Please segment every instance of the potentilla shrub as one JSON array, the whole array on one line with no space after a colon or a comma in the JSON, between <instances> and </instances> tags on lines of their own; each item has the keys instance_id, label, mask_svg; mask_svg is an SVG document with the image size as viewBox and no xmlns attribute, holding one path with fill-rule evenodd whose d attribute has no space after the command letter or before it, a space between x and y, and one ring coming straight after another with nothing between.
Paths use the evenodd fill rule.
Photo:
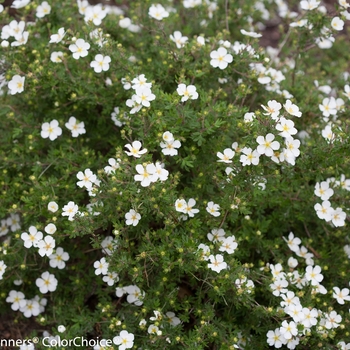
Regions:
<instances>
[{"instance_id":1,"label":"potentilla shrub","mask_svg":"<svg viewBox=\"0 0 350 350\"><path fill-rule=\"evenodd\" d=\"M0 237L1 313L19 321L35 319L47 332L37 329L26 337L36 336L62 348L77 348L57 341L83 337L93 341L85 348L102 349L265 349L269 348L308 349L350 349L349 282L350 243L348 230L350 189L349 116L350 91L346 28L349 4L342 0L333 8L323 6L319 1L305 0L291 4L281 1L211 1L205 0L120 2L120 6L91 5L86 1L15 1L11 8L1 6L1 119L0 128L1 176ZM274 23L278 43L269 47L268 27ZM29 348L45 349L41 341Z\"/></svg>"}]
</instances>

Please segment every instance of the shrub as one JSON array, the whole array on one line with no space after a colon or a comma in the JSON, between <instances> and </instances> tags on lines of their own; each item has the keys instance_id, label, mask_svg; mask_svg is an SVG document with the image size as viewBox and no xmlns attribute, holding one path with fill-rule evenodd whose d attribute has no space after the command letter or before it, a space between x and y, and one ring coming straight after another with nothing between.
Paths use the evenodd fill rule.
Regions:
<instances>
[{"instance_id":1,"label":"shrub","mask_svg":"<svg viewBox=\"0 0 350 350\"><path fill-rule=\"evenodd\" d=\"M16 319L34 318L50 332L33 331L40 339L35 348L45 349L44 339L61 349L78 347L64 341L84 337L90 348L193 349L266 349L270 346L294 349L345 349L349 347L349 269L350 247L347 227L350 184L348 107L350 95L346 33L342 21L350 17L342 0L332 13L315 1L287 2L169 1L134 1L126 6L91 6L85 0L53 2L15 2L16 14L5 8L2 15L1 139L2 174L1 187L1 308L5 314L12 313ZM275 21L281 23L274 33L281 36L278 47L262 47L258 33Z\"/></svg>"}]
</instances>

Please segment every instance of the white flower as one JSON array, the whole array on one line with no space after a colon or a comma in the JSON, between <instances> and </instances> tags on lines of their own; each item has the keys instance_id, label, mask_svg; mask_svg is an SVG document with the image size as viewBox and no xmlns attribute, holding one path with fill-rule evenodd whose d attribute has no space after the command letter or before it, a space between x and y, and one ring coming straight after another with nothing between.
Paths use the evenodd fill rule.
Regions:
<instances>
[{"instance_id":1,"label":"white flower","mask_svg":"<svg viewBox=\"0 0 350 350\"><path fill-rule=\"evenodd\" d=\"M194 213L195 214L199 212L199 209L196 209L192 207L196 204L196 201L192 198L190 198L186 204L183 212L186 214L190 217L194 217Z\"/></svg>"},{"instance_id":2,"label":"white flower","mask_svg":"<svg viewBox=\"0 0 350 350\"><path fill-rule=\"evenodd\" d=\"M342 319L341 315L337 314L337 312L336 311L332 311L328 314L325 314L326 317L325 322L325 328L330 329L339 327L339 323L343 320Z\"/></svg>"},{"instance_id":3,"label":"white flower","mask_svg":"<svg viewBox=\"0 0 350 350\"><path fill-rule=\"evenodd\" d=\"M326 200L321 203L323 204L316 203L314 206L314 208L318 217L321 219L323 219L328 222L329 221L332 219L332 214L334 210L331 206L331 203L327 200Z\"/></svg>"},{"instance_id":4,"label":"white flower","mask_svg":"<svg viewBox=\"0 0 350 350\"><path fill-rule=\"evenodd\" d=\"M212 229L210 233L207 234L207 236L208 240L214 242L212 243L221 242L225 237L225 231L222 229Z\"/></svg>"},{"instance_id":5,"label":"white flower","mask_svg":"<svg viewBox=\"0 0 350 350\"><path fill-rule=\"evenodd\" d=\"M57 329L59 333L62 333L66 331L66 327L63 325L59 325Z\"/></svg>"},{"instance_id":6,"label":"white flower","mask_svg":"<svg viewBox=\"0 0 350 350\"><path fill-rule=\"evenodd\" d=\"M317 182L315 186L314 194L319 197L324 201L326 201L334 194L334 190L333 189L329 187L329 183L326 181L322 181L321 183Z\"/></svg>"},{"instance_id":7,"label":"white flower","mask_svg":"<svg viewBox=\"0 0 350 350\"><path fill-rule=\"evenodd\" d=\"M43 294L47 293L48 291L52 292L56 290L58 282L54 275L49 273L50 272L44 272L43 274L42 272L41 278L36 279L36 286L39 287L40 292Z\"/></svg>"},{"instance_id":8,"label":"white flower","mask_svg":"<svg viewBox=\"0 0 350 350\"><path fill-rule=\"evenodd\" d=\"M260 136L258 136L256 140L258 143L257 152L261 155L265 154L265 155L270 157L273 156L273 152L274 150L278 150L280 147L280 145L278 141L273 141L275 137L272 133L267 133L266 137Z\"/></svg>"},{"instance_id":9,"label":"white flower","mask_svg":"<svg viewBox=\"0 0 350 350\"><path fill-rule=\"evenodd\" d=\"M259 163L260 154L255 150L253 151L251 148L245 147L241 150L241 154L242 153L240 157L240 161L242 164L244 166L253 164L254 165L258 165Z\"/></svg>"},{"instance_id":10,"label":"white flower","mask_svg":"<svg viewBox=\"0 0 350 350\"><path fill-rule=\"evenodd\" d=\"M185 213L185 209L187 204L185 200L183 199L177 199L175 202L175 210L179 212Z\"/></svg>"},{"instance_id":11,"label":"white flower","mask_svg":"<svg viewBox=\"0 0 350 350\"><path fill-rule=\"evenodd\" d=\"M53 213L57 211L59 208L56 202L52 201L50 202L49 202L47 207L49 211L53 212Z\"/></svg>"},{"instance_id":12,"label":"white flower","mask_svg":"<svg viewBox=\"0 0 350 350\"><path fill-rule=\"evenodd\" d=\"M310 281L313 286L315 286L319 284L323 279L324 278L322 274L321 273L321 267L317 265L315 267L309 266L306 267L305 279L306 277L307 281Z\"/></svg>"},{"instance_id":13,"label":"white flower","mask_svg":"<svg viewBox=\"0 0 350 350\"><path fill-rule=\"evenodd\" d=\"M160 146L162 149L162 153L165 155L174 156L178 154L178 152L179 151L176 149L181 147L181 143L179 140L175 140L172 133L168 132L163 133L163 140L166 142L160 142Z\"/></svg>"},{"instance_id":14,"label":"white flower","mask_svg":"<svg viewBox=\"0 0 350 350\"><path fill-rule=\"evenodd\" d=\"M202 0L184 0L183 2L183 6L186 8L193 8L202 4Z\"/></svg>"},{"instance_id":15,"label":"white flower","mask_svg":"<svg viewBox=\"0 0 350 350\"><path fill-rule=\"evenodd\" d=\"M293 232L290 232L287 240L284 236L283 238L286 242L287 243L290 250L294 252L300 251L299 250L299 245L301 244L301 240L297 237L294 237L294 236Z\"/></svg>"},{"instance_id":16,"label":"white flower","mask_svg":"<svg viewBox=\"0 0 350 350\"><path fill-rule=\"evenodd\" d=\"M142 74L135 78L131 81L132 85L131 87L135 90L146 88L150 89L152 88L152 84L151 82L147 83L147 79L145 76L145 74Z\"/></svg>"},{"instance_id":17,"label":"white flower","mask_svg":"<svg viewBox=\"0 0 350 350\"><path fill-rule=\"evenodd\" d=\"M150 8L148 13L150 17L155 18L153 19L161 20L169 16L169 12L166 11L164 7L160 4L155 4L157 5L152 4Z\"/></svg>"},{"instance_id":18,"label":"white flower","mask_svg":"<svg viewBox=\"0 0 350 350\"><path fill-rule=\"evenodd\" d=\"M14 46L18 46L25 45L27 43L29 35L29 33L28 31L24 31L24 32L19 34L15 36L15 41L11 43L11 46L16 47Z\"/></svg>"},{"instance_id":19,"label":"white flower","mask_svg":"<svg viewBox=\"0 0 350 350\"><path fill-rule=\"evenodd\" d=\"M209 201L211 202L208 202L206 209L207 212L215 217L221 216L220 215L220 211L219 213L220 207L219 205L214 203L215 202Z\"/></svg>"},{"instance_id":20,"label":"white flower","mask_svg":"<svg viewBox=\"0 0 350 350\"><path fill-rule=\"evenodd\" d=\"M155 100L156 96L152 93L151 89L146 87L142 87L135 90L136 93L135 98L136 103L140 104L141 106L150 107L150 101L151 101Z\"/></svg>"},{"instance_id":21,"label":"white flower","mask_svg":"<svg viewBox=\"0 0 350 350\"><path fill-rule=\"evenodd\" d=\"M107 262L105 257L104 257L99 260L100 261L95 261L93 266L94 266L95 270L96 268L95 273L96 275L100 275L101 274L106 275L108 272L109 263Z\"/></svg>"},{"instance_id":22,"label":"white flower","mask_svg":"<svg viewBox=\"0 0 350 350\"><path fill-rule=\"evenodd\" d=\"M299 110L299 107L297 105L293 104L291 100L287 100L285 104L283 106L284 108L289 114L294 116L300 118L302 114Z\"/></svg>"},{"instance_id":23,"label":"white flower","mask_svg":"<svg viewBox=\"0 0 350 350\"><path fill-rule=\"evenodd\" d=\"M281 136L285 138L289 138L296 134L298 129L294 128L294 122L291 120L286 119L283 117L282 116L279 120L278 125L277 123L275 127L278 131L282 131L278 134Z\"/></svg>"},{"instance_id":24,"label":"white flower","mask_svg":"<svg viewBox=\"0 0 350 350\"><path fill-rule=\"evenodd\" d=\"M20 93L24 91L24 87L25 77L22 77L18 75L14 75L11 80L10 82L9 80L8 86L10 94L13 95L17 93Z\"/></svg>"},{"instance_id":25,"label":"white flower","mask_svg":"<svg viewBox=\"0 0 350 350\"><path fill-rule=\"evenodd\" d=\"M175 31L174 33L170 35L170 39L174 42L175 42L176 46L180 49L180 48L184 47L185 43L188 41L188 37L186 36L182 36L182 33L179 31Z\"/></svg>"},{"instance_id":26,"label":"white flower","mask_svg":"<svg viewBox=\"0 0 350 350\"><path fill-rule=\"evenodd\" d=\"M124 350L130 348L132 348L134 344L134 334L127 332L129 331L123 330L118 334L120 335L113 338L113 342L115 345L119 345L118 349L120 350Z\"/></svg>"},{"instance_id":27,"label":"white flower","mask_svg":"<svg viewBox=\"0 0 350 350\"><path fill-rule=\"evenodd\" d=\"M227 268L227 263L223 261L225 260L221 254L216 254L218 255L210 255L209 258L210 262L207 267L218 273L222 270Z\"/></svg>"},{"instance_id":28,"label":"white flower","mask_svg":"<svg viewBox=\"0 0 350 350\"><path fill-rule=\"evenodd\" d=\"M181 322L181 320L177 317L176 317L174 312L168 312L164 315L166 316L165 320L172 326L174 327L180 324Z\"/></svg>"},{"instance_id":29,"label":"white flower","mask_svg":"<svg viewBox=\"0 0 350 350\"><path fill-rule=\"evenodd\" d=\"M254 38L258 38L262 37L262 34L254 32L251 32L250 30L250 32L243 29L241 29L240 32L244 35L249 36Z\"/></svg>"},{"instance_id":30,"label":"white flower","mask_svg":"<svg viewBox=\"0 0 350 350\"><path fill-rule=\"evenodd\" d=\"M135 141L130 145L131 144L126 144L125 147L130 151L125 151L125 152L128 156L132 156L136 158L140 158L141 156L147 152L147 149L145 148L141 150L142 145L140 141Z\"/></svg>"},{"instance_id":31,"label":"white flower","mask_svg":"<svg viewBox=\"0 0 350 350\"><path fill-rule=\"evenodd\" d=\"M169 175L169 172L164 168L164 164L159 162L156 162L155 165L156 170L154 175L158 176L157 177L157 181L159 179L161 181L166 181Z\"/></svg>"},{"instance_id":32,"label":"white flower","mask_svg":"<svg viewBox=\"0 0 350 350\"><path fill-rule=\"evenodd\" d=\"M57 52L52 52L50 58L50 60L54 63L58 63L62 62L62 60L64 56L63 52L59 51Z\"/></svg>"},{"instance_id":33,"label":"white flower","mask_svg":"<svg viewBox=\"0 0 350 350\"><path fill-rule=\"evenodd\" d=\"M306 10L311 10L315 9L319 6L320 2L321 1L313 0L302 0L300 3L300 5L301 9Z\"/></svg>"},{"instance_id":34,"label":"white flower","mask_svg":"<svg viewBox=\"0 0 350 350\"><path fill-rule=\"evenodd\" d=\"M341 290L337 287L333 287L334 292L333 293L333 298L335 298L339 304L344 304L346 300L347 301L350 301L349 289L348 288L344 288Z\"/></svg>"},{"instance_id":35,"label":"white flower","mask_svg":"<svg viewBox=\"0 0 350 350\"><path fill-rule=\"evenodd\" d=\"M337 16L332 19L331 24L332 28L338 31L344 30L343 29L344 25L344 21Z\"/></svg>"},{"instance_id":36,"label":"white flower","mask_svg":"<svg viewBox=\"0 0 350 350\"><path fill-rule=\"evenodd\" d=\"M298 333L298 331L296 323L293 321L289 322L289 324L286 320L282 322L282 326L280 328L280 332L283 337L288 340L291 339L292 339L292 337L297 335Z\"/></svg>"},{"instance_id":37,"label":"white flower","mask_svg":"<svg viewBox=\"0 0 350 350\"><path fill-rule=\"evenodd\" d=\"M84 19L86 23L87 22L92 21L96 26L100 26L102 22L102 20L106 17L107 13L107 9L105 8L103 8L102 4L98 4L94 6L87 6L84 15L85 15Z\"/></svg>"},{"instance_id":38,"label":"white flower","mask_svg":"<svg viewBox=\"0 0 350 350\"><path fill-rule=\"evenodd\" d=\"M37 247L38 242L42 239L43 235L43 233L42 232L37 230L35 226L30 226L28 232L29 230L29 235L26 231L21 234L21 238L24 242L24 246L27 248L33 247L31 246Z\"/></svg>"},{"instance_id":39,"label":"white flower","mask_svg":"<svg viewBox=\"0 0 350 350\"><path fill-rule=\"evenodd\" d=\"M33 299L31 300L26 300L26 304L18 310L21 312L22 312L25 317L30 318L31 316L35 316L39 315L40 311L40 306L39 302Z\"/></svg>"},{"instance_id":40,"label":"white flower","mask_svg":"<svg viewBox=\"0 0 350 350\"><path fill-rule=\"evenodd\" d=\"M137 226L138 223L142 216L133 209L129 209L131 210L129 212L125 214L126 225L130 225Z\"/></svg>"},{"instance_id":41,"label":"white flower","mask_svg":"<svg viewBox=\"0 0 350 350\"><path fill-rule=\"evenodd\" d=\"M98 54L95 56L95 60L90 63L90 66L95 69L93 70L97 73L101 73L103 71L108 71L109 69L109 63L111 62L111 58L108 56L104 56L100 54Z\"/></svg>"},{"instance_id":42,"label":"white flower","mask_svg":"<svg viewBox=\"0 0 350 350\"><path fill-rule=\"evenodd\" d=\"M46 122L42 124L41 129L42 127L41 133L41 137L44 138L48 138L52 141L54 141L58 136L62 135L62 130L59 126L59 125L58 121L54 119L50 123Z\"/></svg>"},{"instance_id":43,"label":"white flower","mask_svg":"<svg viewBox=\"0 0 350 350\"><path fill-rule=\"evenodd\" d=\"M217 157L219 158L218 162L231 163L232 163L232 158L234 157L235 153L231 148L227 148L222 152L224 153L218 152L217 153Z\"/></svg>"},{"instance_id":44,"label":"white flower","mask_svg":"<svg viewBox=\"0 0 350 350\"><path fill-rule=\"evenodd\" d=\"M80 188L85 187L86 187L86 189L90 190L97 179L96 175L89 169L85 169L84 173L81 171L76 175L79 181L78 180L77 184Z\"/></svg>"},{"instance_id":45,"label":"white flower","mask_svg":"<svg viewBox=\"0 0 350 350\"><path fill-rule=\"evenodd\" d=\"M83 39L77 39L73 45L72 43L69 47L69 49L73 54L73 58L75 59L79 59L80 57L84 57L88 55L88 51L90 48L90 44Z\"/></svg>"},{"instance_id":46,"label":"white flower","mask_svg":"<svg viewBox=\"0 0 350 350\"><path fill-rule=\"evenodd\" d=\"M105 282L110 286L114 285L115 283L119 281L119 277L117 273L115 272L106 272L108 273L104 276L103 276L102 280Z\"/></svg>"},{"instance_id":47,"label":"white flower","mask_svg":"<svg viewBox=\"0 0 350 350\"><path fill-rule=\"evenodd\" d=\"M66 265L65 262L69 260L69 254L66 252L64 252L63 248L59 247L58 246L54 254L49 255L49 259L50 259L49 263L52 268L64 269Z\"/></svg>"},{"instance_id":48,"label":"white flower","mask_svg":"<svg viewBox=\"0 0 350 350\"><path fill-rule=\"evenodd\" d=\"M49 5L47 1L43 1L37 8L36 11L36 15L38 18L42 18L47 15L50 14L51 10L51 6Z\"/></svg>"},{"instance_id":49,"label":"white flower","mask_svg":"<svg viewBox=\"0 0 350 350\"><path fill-rule=\"evenodd\" d=\"M117 248L117 241L115 238L114 240L112 236L107 236L101 243L102 252L105 254L110 255L112 255L113 251Z\"/></svg>"},{"instance_id":50,"label":"white flower","mask_svg":"<svg viewBox=\"0 0 350 350\"><path fill-rule=\"evenodd\" d=\"M51 223L49 223L44 229L46 233L50 234L54 234L55 233L57 229L55 224Z\"/></svg>"},{"instance_id":51,"label":"white flower","mask_svg":"<svg viewBox=\"0 0 350 350\"><path fill-rule=\"evenodd\" d=\"M58 34L54 34L50 36L50 40L49 43L57 43L61 42L66 33L64 27L60 28L59 27Z\"/></svg>"},{"instance_id":52,"label":"white flower","mask_svg":"<svg viewBox=\"0 0 350 350\"><path fill-rule=\"evenodd\" d=\"M39 249L38 253L39 253L40 256L50 256L53 252L54 247L55 249L55 239L51 236L45 236L44 239L40 240L37 244L37 246Z\"/></svg>"},{"instance_id":53,"label":"white flower","mask_svg":"<svg viewBox=\"0 0 350 350\"><path fill-rule=\"evenodd\" d=\"M86 132L84 122L82 122L78 123L76 118L73 116L71 116L68 121L65 125L71 132L72 133L72 137L77 137L82 134L85 134Z\"/></svg>"},{"instance_id":54,"label":"white flower","mask_svg":"<svg viewBox=\"0 0 350 350\"><path fill-rule=\"evenodd\" d=\"M68 216L68 220L71 221L75 220L74 219L74 217L78 211L78 205L77 205L72 201L69 202L69 203L62 208L62 216Z\"/></svg>"},{"instance_id":55,"label":"white flower","mask_svg":"<svg viewBox=\"0 0 350 350\"><path fill-rule=\"evenodd\" d=\"M119 26L122 28L128 28L131 24L132 23L130 18L126 17L119 20Z\"/></svg>"},{"instance_id":56,"label":"white flower","mask_svg":"<svg viewBox=\"0 0 350 350\"><path fill-rule=\"evenodd\" d=\"M331 214L331 220L334 226L337 227L345 226L346 214L340 207L338 207L332 211Z\"/></svg>"},{"instance_id":57,"label":"white flower","mask_svg":"<svg viewBox=\"0 0 350 350\"><path fill-rule=\"evenodd\" d=\"M157 179L156 168L154 164L147 164L145 168L142 164L139 164L135 167L138 174L133 176L135 181L140 181L142 187L148 187L151 183L156 181Z\"/></svg>"},{"instance_id":58,"label":"white flower","mask_svg":"<svg viewBox=\"0 0 350 350\"><path fill-rule=\"evenodd\" d=\"M234 252L238 245L236 241L234 236L229 236L220 240L221 245L219 249L219 251L226 252L229 254L235 253Z\"/></svg>"},{"instance_id":59,"label":"white flower","mask_svg":"<svg viewBox=\"0 0 350 350\"><path fill-rule=\"evenodd\" d=\"M0 280L3 279L3 274L4 274L7 267L7 266L3 260L0 260Z\"/></svg>"},{"instance_id":60,"label":"white flower","mask_svg":"<svg viewBox=\"0 0 350 350\"><path fill-rule=\"evenodd\" d=\"M109 164L109 166L104 167L104 172L105 170L106 174L110 175L118 169L120 168L120 164L119 163L120 159L117 160L113 158L109 158L108 162Z\"/></svg>"},{"instance_id":61,"label":"white flower","mask_svg":"<svg viewBox=\"0 0 350 350\"><path fill-rule=\"evenodd\" d=\"M26 305L25 295L21 292L19 291L11 290L9 293L8 297L6 298L6 302L11 303L12 303L11 308L12 310L16 311L22 308Z\"/></svg>"},{"instance_id":62,"label":"white flower","mask_svg":"<svg viewBox=\"0 0 350 350\"><path fill-rule=\"evenodd\" d=\"M143 105L137 102L136 101L136 95L133 95L131 99L129 99L126 101L126 105L131 108L133 108L130 110L130 114L134 114L141 110L142 106Z\"/></svg>"},{"instance_id":63,"label":"white flower","mask_svg":"<svg viewBox=\"0 0 350 350\"><path fill-rule=\"evenodd\" d=\"M186 85L182 83L178 85L177 92L180 96L184 96L181 99L182 102L184 102L188 100L189 99L198 99L198 95L199 96L194 85L190 85L186 86Z\"/></svg>"},{"instance_id":64,"label":"white flower","mask_svg":"<svg viewBox=\"0 0 350 350\"><path fill-rule=\"evenodd\" d=\"M124 287L124 289L128 294L127 299L128 303L133 303L138 306L142 305L143 303L142 299L144 298L145 294L145 292L142 292L139 287L138 287L135 285L129 285L131 286Z\"/></svg>"},{"instance_id":65,"label":"white flower","mask_svg":"<svg viewBox=\"0 0 350 350\"><path fill-rule=\"evenodd\" d=\"M282 107L282 105L278 102L275 100L271 100L269 101L268 102L267 107L263 105L260 106L267 112L263 114L266 115L270 115L273 120L277 120L280 112L280 110Z\"/></svg>"},{"instance_id":66,"label":"white flower","mask_svg":"<svg viewBox=\"0 0 350 350\"><path fill-rule=\"evenodd\" d=\"M214 68L218 68L222 70L226 68L230 62L231 63L233 61L233 57L232 55L227 53L227 49L223 47L220 47L217 51L213 50L210 54L211 59L210 63Z\"/></svg>"},{"instance_id":67,"label":"white flower","mask_svg":"<svg viewBox=\"0 0 350 350\"><path fill-rule=\"evenodd\" d=\"M13 2L11 6L11 8L19 9L24 7L28 4L29 4L31 0L17 0L13 1Z\"/></svg>"},{"instance_id":68,"label":"white flower","mask_svg":"<svg viewBox=\"0 0 350 350\"><path fill-rule=\"evenodd\" d=\"M273 330L269 330L266 335L267 337L267 342L269 346L273 346L276 348L281 348L282 346L283 345L287 343L287 339L282 335L278 327L274 331Z\"/></svg>"}]
</instances>

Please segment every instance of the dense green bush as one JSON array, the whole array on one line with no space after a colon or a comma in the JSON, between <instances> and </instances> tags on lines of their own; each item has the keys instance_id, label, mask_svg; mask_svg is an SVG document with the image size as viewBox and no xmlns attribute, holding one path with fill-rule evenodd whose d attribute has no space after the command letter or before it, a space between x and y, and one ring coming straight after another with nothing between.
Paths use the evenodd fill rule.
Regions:
<instances>
[{"instance_id":1,"label":"dense green bush","mask_svg":"<svg viewBox=\"0 0 350 350\"><path fill-rule=\"evenodd\" d=\"M349 270L350 249L348 223L350 191L349 124L348 39L342 25L350 17L345 0L328 10L317 1L219 1L199 0L169 1L131 1L119 7L90 5L85 1L44 2L17 0L14 16L5 8L1 14L1 121L0 125L1 179L0 233L1 311L18 319L33 318L51 332L28 334L29 346L20 349L33 349L32 336L38 336L37 349L45 349L48 341L60 349L76 349L78 345L66 342L83 336L85 349L266 349L272 347L307 349L350 349ZM266 38L258 34L276 22L275 34L282 36L277 48L260 46Z\"/></svg>"}]
</instances>

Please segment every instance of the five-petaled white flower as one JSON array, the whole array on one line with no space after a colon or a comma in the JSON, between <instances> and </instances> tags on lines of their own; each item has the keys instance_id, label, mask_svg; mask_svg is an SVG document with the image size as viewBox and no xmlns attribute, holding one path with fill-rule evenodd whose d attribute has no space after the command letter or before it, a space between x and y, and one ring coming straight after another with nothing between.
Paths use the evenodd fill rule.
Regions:
<instances>
[{"instance_id":1,"label":"five-petaled white flower","mask_svg":"<svg viewBox=\"0 0 350 350\"><path fill-rule=\"evenodd\" d=\"M90 48L90 44L83 39L80 39L80 38L76 40L74 44L72 44L69 46L69 50L73 53L73 58L75 59L79 59L80 57L84 57L88 55L88 51Z\"/></svg>"},{"instance_id":2,"label":"five-petaled white flower","mask_svg":"<svg viewBox=\"0 0 350 350\"><path fill-rule=\"evenodd\" d=\"M141 218L141 215L134 210L135 209L130 209L128 213L125 214L126 224L126 225L131 226L129 225L137 226L138 223Z\"/></svg>"},{"instance_id":3,"label":"five-petaled white flower","mask_svg":"<svg viewBox=\"0 0 350 350\"><path fill-rule=\"evenodd\" d=\"M54 247L55 249L55 239L51 236L45 236L44 239L40 240L37 244L37 246L39 249L38 253L39 253L40 256L50 256L53 252Z\"/></svg>"},{"instance_id":4,"label":"five-petaled white flower","mask_svg":"<svg viewBox=\"0 0 350 350\"><path fill-rule=\"evenodd\" d=\"M68 253L64 251L62 247L58 247L54 253L48 256L50 260L49 263L52 268L64 269L66 265L65 262L69 260L69 255Z\"/></svg>"},{"instance_id":5,"label":"five-petaled white flower","mask_svg":"<svg viewBox=\"0 0 350 350\"><path fill-rule=\"evenodd\" d=\"M71 132L72 133L72 137L77 137L82 134L85 134L86 132L84 122L82 122L78 123L77 119L73 116L71 116L68 121L65 125Z\"/></svg>"},{"instance_id":6,"label":"five-petaled white flower","mask_svg":"<svg viewBox=\"0 0 350 350\"><path fill-rule=\"evenodd\" d=\"M47 272L42 273L41 278L36 279L36 284L42 294L44 294L48 292L48 291L52 292L56 290L58 282L54 275L46 271Z\"/></svg>"},{"instance_id":7,"label":"five-petaled white flower","mask_svg":"<svg viewBox=\"0 0 350 350\"><path fill-rule=\"evenodd\" d=\"M138 174L134 175L134 180L136 181L140 181L142 187L147 187L153 182L157 181L158 176L157 176L155 164L151 163L152 164L148 164L144 167L143 165L139 164L135 167Z\"/></svg>"},{"instance_id":8,"label":"five-petaled white flower","mask_svg":"<svg viewBox=\"0 0 350 350\"><path fill-rule=\"evenodd\" d=\"M50 60L54 63L58 63L62 62L62 60L64 56L63 52L59 51L57 52L52 52L50 56Z\"/></svg>"},{"instance_id":9,"label":"five-petaled white flower","mask_svg":"<svg viewBox=\"0 0 350 350\"><path fill-rule=\"evenodd\" d=\"M314 267L309 265L309 266L306 267L305 277L307 281L310 281L313 286L315 286L319 284L323 279L324 278L322 274L321 273L321 267L318 265L314 266Z\"/></svg>"},{"instance_id":10,"label":"five-petaled white flower","mask_svg":"<svg viewBox=\"0 0 350 350\"><path fill-rule=\"evenodd\" d=\"M77 205L72 201L69 202L69 203L62 208L62 216L68 216L68 220L71 221L75 220L74 219L75 214L76 215L79 209Z\"/></svg>"},{"instance_id":11,"label":"five-petaled white flower","mask_svg":"<svg viewBox=\"0 0 350 350\"><path fill-rule=\"evenodd\" d=\"M64 27L61 28L60 27L57 34L53 34L50 36L50 40L49 43L58 43L62 40L66 33Z\"/></svg>"},{"instance_id":12,"label":"five-petaled white flower","mask_svg":"<svg viewBox=\"0 0 350 350\"><path fill-rule=\"evenodd\" d=\"M123 330L118 334L120 335L113 338L113 342L115 345L119 345L119 350L123 350L128 349L133 347L134 343L134 334L127 332L129 331Z\"/></svg>"},{"instance_id":13,"label":"five-petaled white flower","mask_svg":"<svg viewBox=\"0 0 350 350\"><path fill-rule=\"evenodd\" d=\"M108 272L109 263L107 262L105 256L98 261L96 261L94 262L95 274L98 275L103 274L101 275L106 275Z\"/></svg>"},{"instance_id":14,"label":"five-petaled white flower","mask_svg":"<svg viewBox=\"0 0 350 350\"><path fill-rule=\"evenodd\" d=\"M216 217L220 216L220 206L212 201L211 201L207 203L206 211L210 214Z\"/></svg>"},{"instance_id":15,"label":"five-petaled white flower","mask_svg":"<svg viewBox=\"0 0 350 350\"><path fill-rule=\"evenodd\" d=\"M44 1L37 7L36 12L36 17L41 18L42 18L47 15L50 14L51 10L51 6L49 5L47 1Z\"/></svg>"},{"instance_id":16,"label":"five-petaled white flower","mask_svg":"<svg viewBox=\"0 0 350 350\"><path fill-rule=\"evenodd\" d=\"M278 141L273 141L275 137L272 133L268 133L265 137L261 136L258 136L256 140L258 144L257 151L260 155L266 154L265 155L270 157L274 155L274 150L278 150L280 147L280 145Z\"/></svg>"},{"instance_id":17,"label":"five-petaled white flower","mask_svg":"<svg viewBox=\"0 0 350 350\"><path fill-rule=\"evenodd\" d=\"M215 50L210 53L211 60L210 63L214 68L218 68L222 70L226 68L230 62L231 63L233 61L233 57L232 55L227 53L227 49L223 47L220 47L219 49L215 51Z\"/></svg>"},{"instance_id":18,"label":"five-petaled white flower","mask_svg":"<svg viewBox=\"0 0 350 350\"><path fill-rule=\"evenodd\" d=\"M111 61L111 60L110 56L104 56L100 54L98 54L95 56L95 60L90 63L90 65L94 70L96 73L100 73L103 71L108 71L109 69L109 64Z\"/></svg>"},{"instance_id":19,"label":"five-petaled white flower","mask_svg":"<svg viewBox=\"0 0 350 350\"><path fill-rule=\"evenodd\" d=\"M166 11L164 7L160 4L152 4L150 8L148 13L150 17L155 18L153 19L161 20L169 16L169 12Z\"/></svg>"},{"instance_id":20,"label":"five-petaled white flower","mask_svg":"<svg viewBox=\"0 0 350 350\"><path fill-rule=\"evenodd\" d=\"M218 255L210 255L209 258L210 262L208 265L209 268L218 273L222 270L227 268L227 264L224 260L223 256L220 254L216 254Z\"/></svg>"},{"instance_id":21,"label":"five-petaled white flower","mask_svg":"<svg viewBox=\"0 0 350 350\"><path fill-rule=\"evenodd\" d=\"M29 235L26 231L21 234L21 238L24 242L24 246L27 248L33 247L31 246L37 247L38 242L42 239L43 235L43 233L42 232L37 230L35 226L30 226L28 232L29 230Z\"/></svg>"},{"instance_id":22,"label":"five-petaled white flower","mask_svg":"<svg viewBox=\"0 0 350 350\"><path fill-rule=\"evenodd\" d=\"M21 77L20 75L14 75L11 80L10 82L9 80L8 86L10 94L12 95L23 92L24 91L24 87L25 77Z\"/></svg>"},{"instance_id":23,"label":"five-petaled white flower","mask_svg":"<svg viewBox=\"0 0 350 350\"><path fill-rule=\"evenodd\" d=\"M174 33L170 35L170 39L174 42L175 42L176 46L180 49L180 48L184 47L185 43L188 41L188 37L186 36L182 36L182 33L179 31L175 31Z\"/></svg>"},{"instance_id":24,"label":"five-petaled white flower","mask_svg":"<svg viewBox=\"0 0 350 350\"><path fill-rule=\"evenodd\" d=\"M59 122L55 119L50 122L51 123L46 122L42 124L41 137L44 138L48 138L52 141L62 134L62 130L59 126Z\"/></svg>"},{"instance_id":25,"label":"five-petaled white flower","mask_svg":"<svg viewBox=\"0 0 350 350\"><path fill-rule=\"evenodd\" d=\"M332 19L331 24L332 28L338 31L344 30L343 29L344 25L344 21L337 16Z\"/></svg>"},{"instance_id":26,"label":"five-petaled white flower","mask_svg":"<svg viewBox=\"0 0 350 350\"><path fill-rule=\"evenodd\" d=\"M190 85L186 86L186 85L182 83L178 85L177 92L181 97L182 95L181 101L184 102L188 100L189 99L197 99L199 95L198 94L194 85Z\"/></svg>"},{"instance_id":27,"label":"five-petaled white flower","mask_svg":"<svg viewBox=\"0 0 350 350\"><path fill-rule=\"evenodd\" d=\"M125 152L128 156L132 156L136 158L140 158L141 156L147 152L147 149L145 148L141 150L142 145L140 141L135 141L131 143L133 144L126 144L125 147L130 151L125 151Z\"/></svg>"},{"instance_id":28,"label":"five-petaled white flower","mask_svg":"<svg viewBox=\"0 0 350 350\"><path fill-rule=\"evenodd\" d=\"M150 107L150 101L151 101L155 100L156 96L152 93L151 89L146 87L141 87L143 88L137 88L135 91L136 94L134 96L136 103L140 104L142 106L146 107Z\"/></svg>"},{"instance_id":29,"label":"five-petaled white flower","mask_svg":"<svg viewBox=\"0 0 350 350\"><path fill-rule=\"evenodd\" d=\"M231 163L232 163L232 158L234 157L235 153L231 148L227 148L222 152L224 153L218 152L217 153L217 157L219 158L218 162Z\"/></svg>"},{"instance_id":30,"label":"five-petaled white flower","mask_svg":"<svg viewBox=\"0 0 350 350\"><path fill-rule=\"evenodd\" d=\"M84 173L81 171L76 175L79 181L78 180L77 184L80 188L85 187L89 190L90 189L91 189L93 185L96 181L97 180L97 176L88 168L89 169L85 169Z\"/></svg>"}]
</instances>

